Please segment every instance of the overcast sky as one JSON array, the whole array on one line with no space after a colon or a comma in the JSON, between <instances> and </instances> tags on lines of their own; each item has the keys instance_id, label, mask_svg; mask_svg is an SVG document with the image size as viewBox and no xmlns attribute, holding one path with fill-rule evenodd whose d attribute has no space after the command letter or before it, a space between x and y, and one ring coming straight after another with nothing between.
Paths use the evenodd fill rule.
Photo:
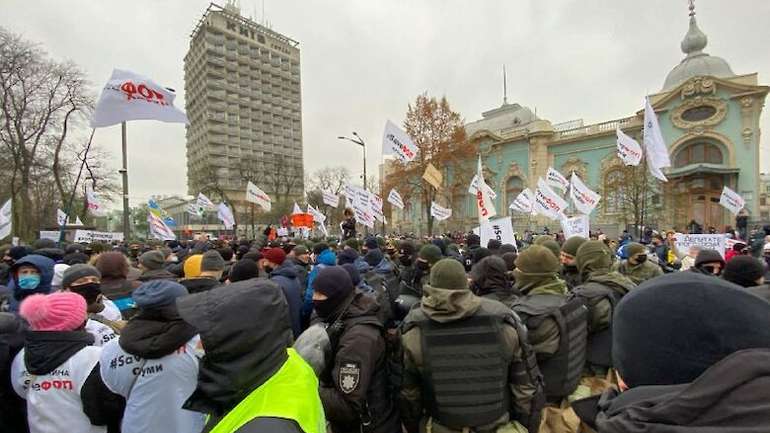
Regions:
<instances>
[{"instance_id":1,"label":"overcast sky","mask_svg":"<svg viewBox=\"0 0 770 433\"><path fill-rule=\"evenodd\" d=\"M502 104L501 64L508 68L508 100L536 109L538 115L555 123L582 117L589 124L627 116L642 108L643 95L659 91L669 70L683 58L679 45L688 28L687 2L683 0L616 1L424 0L264 0L266 15L273 29L300 42L304 160L307 171L343 164L357 175L361 173L360 150L354 145L335 138L355 130L369 143L369 172L375 173L385 119L402 123L407 106L420 93L445 97L467 122L479 119L481 112ZM85 70L97 93L115 67L136 71L178 91L177 105L184 107L183 58L189 46L189 35L209 2L202 0L133 1L101 0L0 0L0 25L40 44L55 58L73 60ZM769 28L770 2L762 0L736 2L697 0L698 23L710 40L705 52L725 58L737 74L759 72L760 84L770 84ZM185 129L182 125L143 121L128 124L130 196L133 205L153 194L186 194ZM120 126L97 130L95 141L110 153L115 169L120 165ZM262 19L262 0L241 0L242 14ZM762 118L764 159L769 160L770 116L765 112Z\"/></svg>"}]
</instances>

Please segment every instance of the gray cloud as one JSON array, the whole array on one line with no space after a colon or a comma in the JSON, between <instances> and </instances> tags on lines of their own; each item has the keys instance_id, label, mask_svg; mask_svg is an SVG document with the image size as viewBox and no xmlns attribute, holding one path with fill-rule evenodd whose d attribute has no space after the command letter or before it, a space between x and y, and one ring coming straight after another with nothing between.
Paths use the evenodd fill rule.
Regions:
<instances>
[{"instance_id":1,"label":"gray cloud","mask_svg":"<svg viewBox=\"0 0 770 433\"><path fill-rule=\"evenodd\" d=\"M420 92L447 96L453 107L469 121L479 119L480 113L502 103L501 64L507 64L509 100L536 108L539 116L558 122L584 117L586 122L597 122L626 116L641 108L643 95L659 91L666 75L683 57L678 45L687 29L686 1L650 0L642 2L594 1L540 1L372 0L366 1L266 0L266 12L274 30L300 41L302 57L303 127L305 166L309 172L327 165L347 165L354 174L361 170L356 146L337 140L335 136L355 130L369 142L369 172L375 172L384 121L402 122L408 103ZM201 0L141 1L130 2L77 0L57 1L3 0L0 25L41 43L54 57L73 60L87 72L97 93L114 66L137 71L179 91L178 105L184 106L183 58L189 45L189 34L209 2ZM697 1L698 23L710 39L706 52L725 58L737 74L759 72L762 85L770 82L770 58L764 54L770 33L764 19L770 15L770 2L757 1L736 3L713 0ZM132 122L129 126L129 174L133 204L151 194L186 193L185 127L151 122ZM112 154L114 168L120 165L120 127L98 130L94 139ZM770 122L766 114L762 119L765 172L770 158L767 138ZM242 0L243 14L262 13L260 0Z\"/></svg>"}]
</instances>

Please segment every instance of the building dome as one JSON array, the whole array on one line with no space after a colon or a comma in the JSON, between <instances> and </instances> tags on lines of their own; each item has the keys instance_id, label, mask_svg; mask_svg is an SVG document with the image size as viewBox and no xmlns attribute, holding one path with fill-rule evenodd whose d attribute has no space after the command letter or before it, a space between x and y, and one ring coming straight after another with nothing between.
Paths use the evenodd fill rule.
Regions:
<instances>
[{"instance_id":1,"label":"building dome","mask_svg":"<svg viewBox=\"0 0 770 433\"><path fill-rule=\"evenodd\" d=\"M681 43L681 49L687 55L681 62L670 71L664 82L663 91L669 91L695 76L712 76L720 78L724 78L731 77L735 75L726 61L722 58L704 53L703 50L706 46L708 41L707 37L699 28L695 17L694 6L690 5L690 19L688 31Z\"/></svg>"},{"instance_id":2,"label":"building dome","mask_svg":"<svg viewBox=\"0 0 770 433\"><path fill-rule=\"evenodd\" d=\"M482 119L466 124L466 132L469 136L478 131L485 130L498 134L505 130L520 127L530 123L539 118L528 107L515 103L512 104L504 103L501 107L482 113Z\"/></svg>"}]
</instances>

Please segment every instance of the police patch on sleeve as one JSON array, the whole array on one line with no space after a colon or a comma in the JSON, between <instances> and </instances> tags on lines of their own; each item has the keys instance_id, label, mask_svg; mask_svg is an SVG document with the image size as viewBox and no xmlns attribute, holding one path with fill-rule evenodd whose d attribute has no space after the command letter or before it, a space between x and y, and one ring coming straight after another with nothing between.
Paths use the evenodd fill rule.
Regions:
<instances>
[{"instance_id":1,"label":"police patch on sleeve","mask_svg":"<svg viewBox=\"0 0 770 433\"><path fill-rule=\"evenodd\" d=\"M342 392L348 394L356 390L360 382L360 364L356 362L343 362L339 369L339 385Z\"/></svg>"}]
</instances>

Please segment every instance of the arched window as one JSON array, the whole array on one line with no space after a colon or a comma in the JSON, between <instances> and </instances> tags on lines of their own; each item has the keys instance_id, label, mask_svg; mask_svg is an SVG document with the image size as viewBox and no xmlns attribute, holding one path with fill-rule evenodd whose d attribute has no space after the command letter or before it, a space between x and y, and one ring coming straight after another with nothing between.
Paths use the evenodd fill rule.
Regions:
<instances>
[{"instance_id":1,"label":"arched window","mask_svg":"<svg viewBox=\"0 0 770 433\"><path fill-rule=\"evenodd\" d=\"M524 184L522 179L517 176L509 177L506 183L506 191L507 207L514 201L524 188Z\"/></svg>"},{"instance_id":2,"label":"arched window","mask_svg":"<svg viewBox=\"0 0 770 433\"><path fill-rule=\"evenodd\" d=\"M722 152L718 146L714 144L706 142L696 142L698 143L687 144L685 147L678 151L674 160L675 167L680 167L692 164L702 163L721 164L725 161L724 160Z\"/></svg>"},{"instance_id":3,"label":"arched window","mask_svg":"<svg viewBox=\"0 0 770 433\"><path fill-rule=\"evenodd\" d=\"M615 168L607 172L604 176L604 203L606 213L618 213L622 212L624 206L623 185L624 177L621 169Z\"/></svg>"}]
</instances>

